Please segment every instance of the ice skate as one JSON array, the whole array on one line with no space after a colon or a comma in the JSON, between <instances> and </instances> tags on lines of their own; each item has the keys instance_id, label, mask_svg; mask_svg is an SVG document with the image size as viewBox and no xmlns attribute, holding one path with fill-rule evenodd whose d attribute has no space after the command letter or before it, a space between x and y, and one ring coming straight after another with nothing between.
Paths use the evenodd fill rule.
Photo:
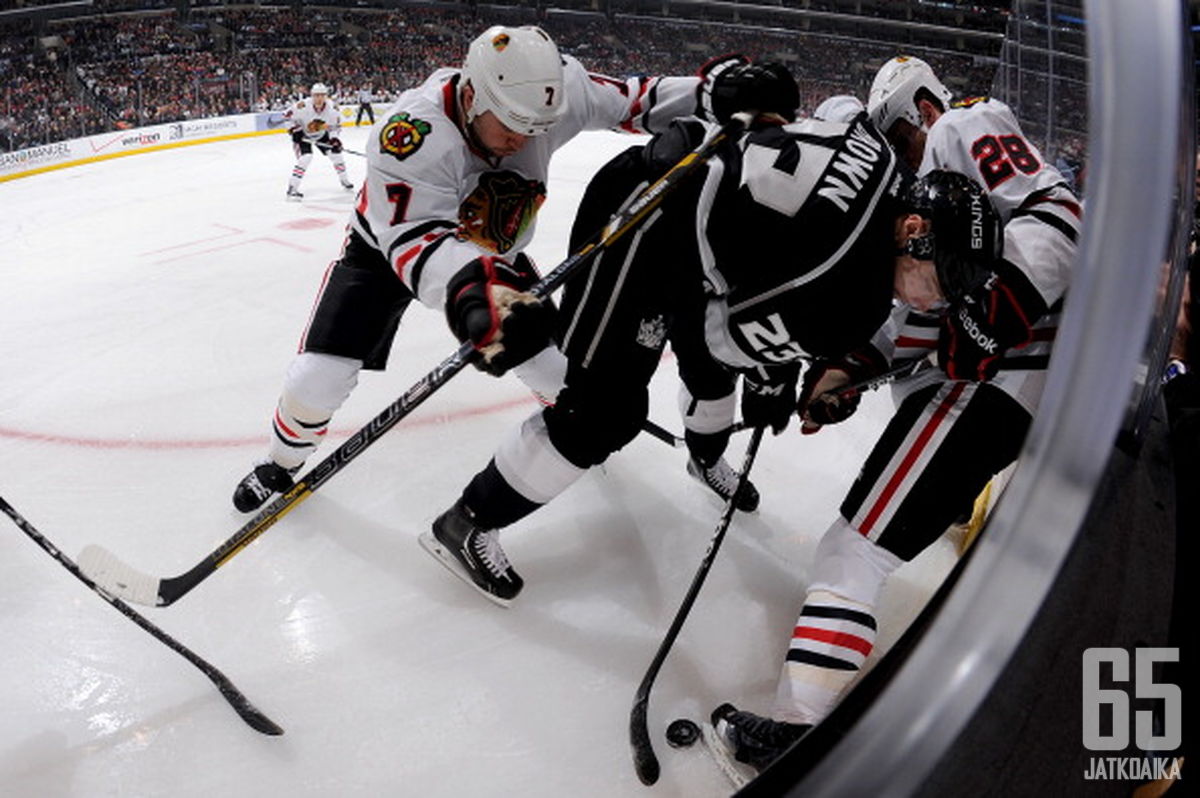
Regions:
<instances>
[{"instance_id":1,"label":"ice skate","mask_svg":"<svg viewBox=\"0 0 1200 798\"><path fill-rule=\"evenodd\" d=\"M294 484L293 478L299 467L286 469L270 460L259 464L244 478L238 484L233 495L233 504L239 512L247 513L259 509L273 494L288 491Z\"/></svg>"},{"instance_id":2,"label":"ice skate","mask_svg":"<svg viewBox=\"0 0 1200 798\"><path fill-rule=\"evenodd\" d=\"M286 199L289 201L301 201L304 195L296 188L289 186L287 190Z\"/></svg>"},{"instance_id":3,"label":"ice skate","mask_svg":"<svg viewBox=\"0 0 1200 798\"><path fill-rule=\"evenodd\" d=\"M810 725L794 724L775 720L746 711L739 711L733 705L726 703L716 708L712 713L711 720L719 740L733 755L736 760L749 765L760 772L781 756L794 743L811 729Z\"/></svg>"},{"instance_id":4,"label":"ice skate","mask_svg":"<svg viewBox=\"0 0 1200 798\"><path fill-rule=\"evenodd\" d=\"M498 530L486 530L475 525L469 510L461 502L457 502L433 522L432 532L423 533L419 538L420 544L453 573L477 589L495 603L506 606L518 595L523 586L523 580L511 566L498 540Z\"/></svg>"},{"instance_id":5,"label":"ice skate","mask_svg":"<svg viewBox=\"0 0 1200 798\"><path fill-rule=\"evenodd\" d=\"M348 191L352 191L356 188L353 183L349 181L344 181L340 184L342 188Z\"/></svg>"},{"instance_id":6,"label":"ice skate","mask_svg":"<svg viewBox=\"0 0 1200 798\"><path fill-rule=\"evenodd\" d=\"M687 472L698 481L708 487L724 501L728 501L737 486L739 475L722 456L712 467L706 468L693 457L687 462ZM759 505L760 493L748 479L735 499L735 508L744 512L754 512Z\"/></svg>"}]
</instances>

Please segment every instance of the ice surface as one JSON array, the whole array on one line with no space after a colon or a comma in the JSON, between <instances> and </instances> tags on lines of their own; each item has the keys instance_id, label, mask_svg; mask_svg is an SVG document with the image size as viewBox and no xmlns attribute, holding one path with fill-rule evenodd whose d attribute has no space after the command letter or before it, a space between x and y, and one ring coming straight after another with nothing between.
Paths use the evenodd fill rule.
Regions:
<instances>
[{"instance_id":1,"label":"ice surface","mask_svg":"<svg viewBox=\"0 0 1200 798\"><path fill-rule=\"evenodd\" d=\"M684 453L643 435L553 503L505 533L505 548L528 584L513 608L501 610L454 579L418 547L416 536L449 504L507 431L537 406L515 378L493 379L469 369L245 551L174 606L144 613L222 670L288 733L272 739L245 728L201 673L109 608L4 519L0 541L0 794L16 796L639 796L649 795L633 772L626 728L633 694L703 555L721 507L684 472ZM265 136L122 158L0 184L0 493L68 555L99 542L145 572L172 577L199 561L245 522L229 505L232 487L264 449L277 392L325 268L337 254L352 201L323 157L313 159L300 204L283 201L292 152L285 136ZM803 438L795 430L765 441L753 476L764 496L759 514L738 517L651 697L650 720L664 774L653 795L698 798L728 794L727 783L701 752L669 749L661 734L674 717L700 718L725 699L761 711L768 709L815 545L892 406L886 390L868 396L859 415L840 428ZM455 347L439 314L414 305L405 319L387 373L365 375L330 432L338 440L359 428ZM545 270L563 258L570 219L589 174L632 139L608 133L582 135L557 155L532 254ZM954 559L943 542L903 569L888 585L879 640L889 646ZM652 385L652 418L678 433L674 364L667 359ZM367 130L350 130L346 146L363 149ZM348 155L350 177L361 182L363 162ZM729 452L737 463L744 437Z\"/></svg>"}]
</instances>

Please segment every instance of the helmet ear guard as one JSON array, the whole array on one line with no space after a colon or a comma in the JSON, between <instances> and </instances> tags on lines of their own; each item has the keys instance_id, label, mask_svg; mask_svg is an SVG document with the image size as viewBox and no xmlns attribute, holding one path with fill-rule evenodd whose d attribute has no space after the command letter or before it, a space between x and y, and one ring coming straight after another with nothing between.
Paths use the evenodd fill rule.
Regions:
<instances>
[{"instance_id":1,"label":"helmet ear guard","mask_svg":"<svg viewBox=\"0 0 1200 798\"><path fill-rule=\"evenodd\" d=\"M526 136L543 135L566 114L567 109L561 57L556 46L548 34L534 26L515 27L492 26L470 44L462 70L462 83L471 85L475 96L466 117L468 123L489 110L511 131Z\"/></svg>"},{"instance_id":2,"label":"helmet ear guard","mask_svg":"<svg viewBox=\"0 0 1200 798\"><path fill-rule=\"evenodd\" d=\"M930 229L927 234L909 239L902 250L917 259L933 261L940 286L947 301L953 302L986 281L992 273L995 262L1000 256L1002 245L1002 226L988 196L976 182L960 173L936 169L911 184L904 193L902 203L905 210L930 221Z\"/></svg>"}]
</instances>

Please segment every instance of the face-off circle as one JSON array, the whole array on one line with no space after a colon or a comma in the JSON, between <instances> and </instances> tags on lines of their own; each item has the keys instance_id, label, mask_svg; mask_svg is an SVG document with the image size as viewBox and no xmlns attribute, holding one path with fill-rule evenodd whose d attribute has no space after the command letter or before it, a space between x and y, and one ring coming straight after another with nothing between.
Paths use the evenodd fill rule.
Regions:
<instances>
[{"instance_id":1,"label":"face-off circle","mask_svg":"<svg viewBox=\"0 0 1200 798\"><path fill-rule=\"evenodd\" d=\"M669 745L675 748L683 748L692 746L700 736L699 726L694 722L685 718L680 718L670 723L666 731L666 738Z\"/></svg>"}]
</instances>

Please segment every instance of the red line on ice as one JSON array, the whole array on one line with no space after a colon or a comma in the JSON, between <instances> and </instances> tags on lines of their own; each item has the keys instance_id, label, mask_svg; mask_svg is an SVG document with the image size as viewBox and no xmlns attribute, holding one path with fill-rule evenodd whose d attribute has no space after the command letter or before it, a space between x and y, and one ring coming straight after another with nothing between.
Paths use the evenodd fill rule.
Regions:
<instances>
[{"instance_id":1,"label":"red line on ice","mask_svg":"<svg viewBox=\"0 0 1200 798\"><path fill-rule=\"evenodd\" d=\"M33 441L86 448L109 449L168 450L230 448L253 445L264 446L268 440L269 430L265 429L263 434L238 438L188 439L106 439L44 433L0 427L0 438ZM521 406L537 404L535 398L529 395L488 405L445 413L435 413L415 418L405 419L398 423L402 426L429 426L494 413ZM338 430L330 430L331 437L347 438L359 430L346 428Z\"/></svg>"}]
</instances>

